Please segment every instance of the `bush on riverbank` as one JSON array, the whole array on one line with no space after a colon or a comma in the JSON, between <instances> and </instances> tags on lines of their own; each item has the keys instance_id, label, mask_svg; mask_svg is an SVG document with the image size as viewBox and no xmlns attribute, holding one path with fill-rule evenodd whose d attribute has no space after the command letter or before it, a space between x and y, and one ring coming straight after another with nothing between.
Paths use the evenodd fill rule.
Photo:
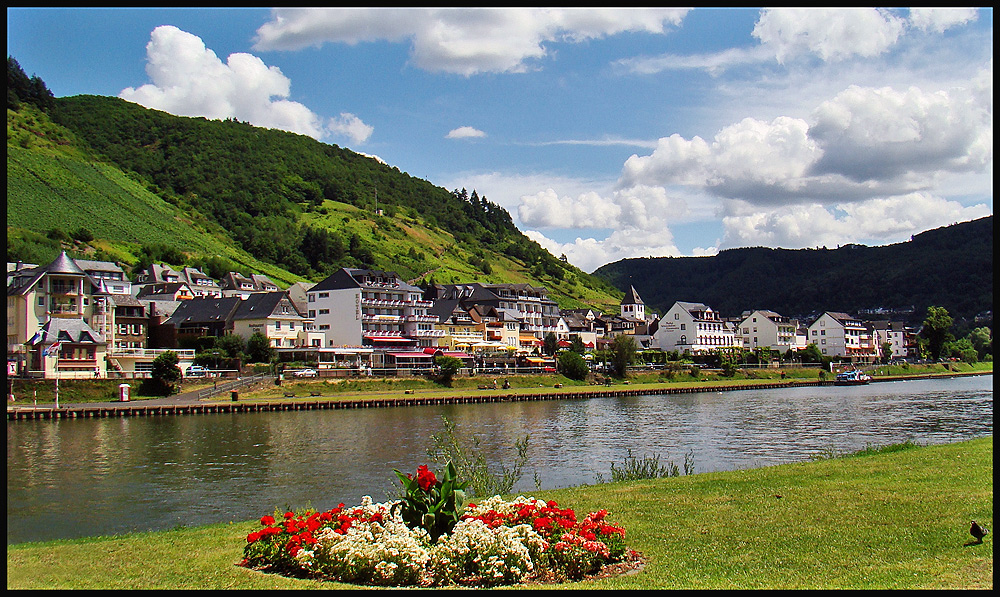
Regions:
<instances>
[{"instance_id":1,"label":"bush on riverbank","mask_svg":"<svg viewBox=\"0 0 1000 597\"><path fill-rule=\"evenodd\" d=\"M974 545L967 529L972 518L993 530L993 441L991 437L959 443L739 471L722 472L538 492L535 497L572 505L578 512L607 508L629 533L629 546L645 555L645 567L636 574L594 579L567 586L582 589L854 589L992 589L993 580L992 532L982 545ZM348 588L344 585L261 574L238 566L247 534L260 528L259 520L156 532L7 546L7 589L277 589Z\"/></svg>"}]
</instances>

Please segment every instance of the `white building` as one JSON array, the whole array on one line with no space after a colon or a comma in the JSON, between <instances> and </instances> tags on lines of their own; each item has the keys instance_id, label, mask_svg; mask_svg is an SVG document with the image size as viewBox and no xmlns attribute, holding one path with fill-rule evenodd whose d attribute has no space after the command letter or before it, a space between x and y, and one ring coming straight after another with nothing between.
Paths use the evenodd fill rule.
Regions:
<instances>
[{"instance_id":1,"label":"white building","mask_svg":"<svg viewBox=\"0 0 1000 597\"><path fill-rule=\"evenodd\" d=\"M750 350L765 348L782 353L797 348L796 337L797 321L768 310L756 310L742 318L739 324L738 334L742 341L743 347Z\"/></svg>"},{"instance_id":2,"label":"white building","mask_svg":"<svg viewBox=\"0 0 1000 597\"><path fill-rule=\"evenodd\" d=\"M845 313L835 312L826 312L808 327L809 333L808 343L816 344L822 354L826 356L847 358L852 360L869 361L877 358L877 338L873 338L863 322Z\"/></svg>"},{"instance_id":3,"label":"white building","mask_svg":"<svg viewBox=\"0 0 1000 597\"><path fill-rule=\"evenodd\" d=\"M876 321L868 324L871 333L876 347L876 353L880 357L884 356L891 359L912 357L916 356L913 342L914 332L902 323L887 321ZM888 344L889 351L888 355L882 355L883 344Z\"/></svg>"},{"instance_id":4,"label":"white building","mask_svg":"<svg viewBox=\"0 0 1000 597\"><path fill-rule=\"evenodd\" d=\"M719 349L738 347L741 345L736 341L735 326L730 322L725 321L709 307L701 303L675 302L659 321L653 337L653 346L658 345L661 350L687 352L691 354L709 353Z\"/></svg>"},{"instance_id":5,"label":"white building","mask_svg":"<svg viewBox=\"0 0 1000 597\"><path fill-rule=\"evenodd\" d=\"M363 269L343 268L306 291L308 318L314 320L315 330L325 334L326 346L423 347L436 346L438 338L444 335L444 330L435 329L436 316L429 312L434 303L423 299L421 288L405 283L396 273Z\"/></svg>"}]
</instances>

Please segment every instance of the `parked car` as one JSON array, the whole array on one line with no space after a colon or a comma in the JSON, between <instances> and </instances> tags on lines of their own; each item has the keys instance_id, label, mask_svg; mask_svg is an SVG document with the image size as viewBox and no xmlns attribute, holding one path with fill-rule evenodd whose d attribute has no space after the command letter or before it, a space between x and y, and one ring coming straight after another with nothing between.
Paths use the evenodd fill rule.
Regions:
<instances>
[{"instance_id":1,"label":"parked car","mask_svg":"<svg viewBox=\"0 0 1000 597\"><path fill-rule=\"evenodd\" d=\"M296 377L304 377L302 378L308 377L310 378L317 377L317 370L310 368L299 370L292 374Z\"/></svg>"},{"instance_id":2,"label":"parked car","mask_svg":"<svg viewBox=\"0 0 1000 597\"><path fill-rule=\"evenodd\" d=\"M209 370L201 366L193 365L187 368L185 373L185 377L205 377L209 372Z\"/></svg>"}]
</instances>

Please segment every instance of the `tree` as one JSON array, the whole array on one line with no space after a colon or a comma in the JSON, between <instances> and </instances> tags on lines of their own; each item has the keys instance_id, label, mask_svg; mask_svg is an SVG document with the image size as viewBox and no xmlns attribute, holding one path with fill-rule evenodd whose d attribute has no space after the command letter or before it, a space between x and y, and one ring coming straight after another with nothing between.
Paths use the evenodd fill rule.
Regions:
<instances>
[{"instance_id":1,"label":"tree","mask_svg":"<svg viewBox=\"0 0 1000 597\"><path fill-rule=\"evenodd\" d=\"M974 328L969 334L968 338L977 352L980 360L986 360L986 356L992 354L992 337L990 328L986 327Z\"/></svg>"},{"instance_id":2,"label":"tree","mask_svg":"<svg viewBox=\"0 0 1000 597\"><path fill-rule=\"evenodd\" d=\"M953 339L950 329L953 323L953 320L944 307L930 306L927 311L927 315L923 323L923 327L920 333L928 342L928 348L931 358L936 360L940 358L945 343Z\"/></svg>"},{"instance_id":3,"label":"tree","mask_svg":"<svg viewBox=\"0 0 1000 597\"><path fill-rule=\"evenodd\" d=\"M227 357L235 359L242 359L247 348L245 340L241 336L230 333L217 338L215 342L215 347L221 350Z\"/></svg>"},{"instance_id":4,"label":"tree","mask_svg":"<svg viewBox=\"0 0 1000 597\"><path fill-rule=\"evenodd\" d=\"M150 381L154 387L150 388L150 393L160 393L167 395L174 393L176 389L176 385L181 381L181 372L178 366L178 357L176 353L172 351L168 351L161 354L155 358L152 364Z\"/></svg>"},{"instance_id":5,"label":"tree","mask_svg":"<svg viewBox=\"0 0 1000 597\"><path fill-rule=\"evenodd\" d=\"M269 363L272 359L274 354L274 350L268 338L261 331L255 331L247 341L246 346L246 354L248 362L259 363Z\"/></svg>"},{"instance_id":6,"label":"tree","mask_svg":"<svg viewBox=\"0 0 1000 597\"><path fill-rule=\"evenodd\" d=\"M805 349L800 352L801 361L804 363L821 363L823 359L822 353L815 343L810 343Z\"/></svg>"},{"instance_id":7,"label":"tree","mask_svg":"<svg viewBox=\"0 0 1000 597\"><path fill-rule=\"evenodd\" d=\"M881 361L883 363L887 363L891 360L892 352L892 344L889 342L883 342L880 347Z\"/></svg>"},{"instance_id":8,"label":"tree","mask_svg":"<svg viewBox=\"0 0 1000 597\"><path fill-rule=\"evenodd\" d=\"M434 358L439 370L437 378L437 382L445 386L450 387L454 376L458 372L462 365L461 359L454 357L441 355Z\"/></svg>"},{"instance_id":9,"label":"tree","mask_svg":"<svg viewBox=\"0 0 1000 597\"><path fill-rule=\"evenodd\" d=\"M582 356L586 353L586 348L580 336L578 335L573 335L570 339L570 345L569 350L578 354Z\"/></svg>"},{"instance_id":10,"label":"tree","mask_svg":"<svg viewBox=\"0 0 1000 597\"><path fill-rule=\"evenodd\" d=\"M542 349L545 354L550 356L555 354L557 350L558 346L558 340L556 336L553 332L548 332L545 336L543 340L543 345Z\"/></svg>"},{"instance_id":11,"label":"tree","mask_svg":"<svg viewBox=\"0 0 1000 597\"><path fill-rule=\"evenodd\" d=\"M610 350L612 373L615 377L624 378L627 376L627 367L635 362L637 347L634 338L630 335L623 334L615 337L611 344Z\"/></svg>"},{"instance_id":12,"label":"tree","mask_svg":"<svg viewBox=\"0 0 1000 597\"><path fill-rule=\"evenodd\" d=\"M574 380L585 380L589 372L589 368L586 362L580 354L572 351L564 351L558 356L558 361L560 372L567 377Z\"/></svg>"}]
</instances>

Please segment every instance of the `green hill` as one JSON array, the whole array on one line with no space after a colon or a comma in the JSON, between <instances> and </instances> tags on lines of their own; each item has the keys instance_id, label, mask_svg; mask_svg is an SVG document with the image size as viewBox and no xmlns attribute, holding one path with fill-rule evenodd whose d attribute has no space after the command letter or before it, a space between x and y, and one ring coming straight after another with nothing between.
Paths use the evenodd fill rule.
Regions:
<instances>
[{"instance_id":1,"label":"green hill","mask_svg":"<svg viewBox=\"0 0 1000 597\"><path fill-rule=\"evenodd\" d=\"M446 190L366 156L296 134L254 127L236 120L216 121L175 116L110 97L88 96L55 99L37 76L29 80L13 59L8 60L8 260L43 262L63 249L92 258L111 259L132 266L153 260L177 265L192 264L216 270L258 271L285 285L300 280L318 281L342 266L392 270L413 283L505 282L545 286L559 305L615 311L623 293L605 282L555 258L514 226L508 212L472 191Z\"/></svg>"},{"instance_id":2,"label":"green hill","mask_svg":"<svg viewBox=\"0 0 1000 597\"><path fill-rule=\"evenodd\" d=\"M824 311L839 311L855 314L878 309L896 310L898 318L908 311L912 322L923 321L928 306L944 306L955 319L973 320L978 314L992 311L993 247L992 216L916 234L910 241L879 247L849 245L834 249L809 249L793 250L758 247L727 250L711 257L627 259L603 266L593 273L622 289L632 284L649 307L664 313L676 301L702 302L726 316L735 316L746 310L769 309L794 318Z\"/></svg>"},{"instance_id":3,"label":"green hill","mask_svg":"<svg viewBox=\"0 0 1000 597\"><path fill-rule=\"evenodd\" d=\"M134 266L145 257L174 253L196 261L213 258L239 271L263 272L280 283L290 284L303 278L254 258L244 251L219 227L201 218L197 220L149 191L142 182L111 165L96 159L66 131L48 121L47 117L29 104L16 111L8 110L7 180L7 261L48 262L64 249L79 257L106 259ZM74 242L73 237L88 239Z\"/></svg>"}]
</instances>

